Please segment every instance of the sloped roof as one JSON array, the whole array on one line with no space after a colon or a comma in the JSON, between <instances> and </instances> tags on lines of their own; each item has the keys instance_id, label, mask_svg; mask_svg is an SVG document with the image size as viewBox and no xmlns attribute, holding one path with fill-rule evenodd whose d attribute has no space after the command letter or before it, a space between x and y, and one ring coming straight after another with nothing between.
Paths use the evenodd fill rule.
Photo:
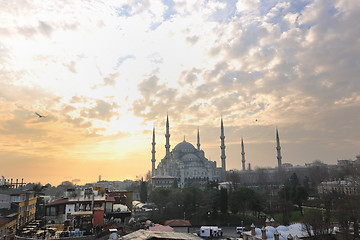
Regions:
<instances>
[{"instance_id":1,"label":"sloped roof","mask_svg":"<svg viewBox=\"0 0 360 240\"><path fill-rule=\"evenodd\" d=\"M58 199L54 201L47 204L46 205L46 206L50 206L61 205L65 204L69 202L67 198L61 198L59 199Z\"/></svg>"},{"instance_id":2,"label":"sloped roof","mask_svg":"<svg viewBox=\"0 0 360 240\"><path fill-rule=\"evenodd\" d=\"M266 227L265 226L266 234L266 239L271 240L269 239L274 239L274 235L275 231L279 234L279 240L287 240L287 237L290 233L292 236L296 236L301 239L304 238L308 237L308 233L306 230L304 225L299 223L297 223L289 226L285 226L281 225L275 228L270 226ZM256 239L262 239L262 235L261 230L260 228L255 228L255 236L252 236ZM244 234L250 236L251 236L251 231L248 231L243 233Z\"/></svg>"},{"instance_id":3,"label":"sloped roof","mask_svg":"<svg viewBox=\"0 0 360 240\"><path fill-rule=\"evenodd\" d=\"M171 219L173 220L169 220L165 221L164 225L167 225L173 227L187 227L191 226L190 222L189 220L179 219Z\"/></svg>"},{"instance_id":4,"label":"sloped roof","mask_svg":"<svg viewBox=\"0 0 360 240\"><path fill-rule=\"evenodd\" d=\"M114 196L110 196L106 198L106 202L115 202L115 197Z\"/></svg>"},{"instance_id":5,"label":"sloped roof","mask_svg":"<svg viewBox=\"0 0 360 240\"><path fill-rule=\"evenodd\" d=\"M168 226L161 225L159 224L155 224L154 226L150 226L149 229L151 231L155 231L170 232L174 232L174 229L172 227Z\"/></svg>"},{"instance_id":6,"label":"sloped roof","mask_svg":"<svg viewBox=\"0 0 360 240\"><path fill-rule=\"evenodd\" d=\"M124 240L139 240L156 239L160 239L179 240L201 240L203 239L199 237L192 234L175 232L162 232L156 231L142 230L142 229L124 236L119 239Z\"/></svg>"}]
</instances>

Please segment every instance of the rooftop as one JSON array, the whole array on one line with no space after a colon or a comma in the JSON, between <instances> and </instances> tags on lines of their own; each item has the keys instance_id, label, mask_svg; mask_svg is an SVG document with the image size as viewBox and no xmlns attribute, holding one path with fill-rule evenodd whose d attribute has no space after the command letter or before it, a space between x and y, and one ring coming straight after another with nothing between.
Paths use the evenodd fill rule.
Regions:
<instances>
[{"instance_id":1,"label":"rooftop","mask_svg":"<svg viewBox=\"0 0 360 240\"><path fill-rule=\"evenodd\" d=\"M156 239L183 240L201 240L203 239L199 237L191 234L186 233L170 232L148 231L150 230L138 230L138 231L131 233L120 238L122 240L136 240Z\"/></svg>"},{"instance_id":2,"label":"rooftop","mask_svg":"<svg viewBox=\"0 0 360 240\"><path fill-rule=\"evenodd\" d=\"M173 227L187 227L191 226L190 222L189 220L179 219L172 219L174 220L169 220L165 221L164 225L167 225Z\"/></svg>"},{"instance_id":3,"label":"rooftop","mask_svg":"<svg viewBox=\"0 0 360 240\"><path fill-rule=\"evenodd\" d=\"M304 238L308 237L308 233L306 230L304 225L299 223L297 223L289 226L285 226L281 225L275 228L271 226L269 226L265 227L266 233L266 239L274 239L274 234L276 231L279 235L279 240L287 240L287 237L290 235L294 237L296 236L299 238ZM255 228L255 233L254 237L257 239L262 239L262 233L260 228ZM251 236L251 231L246 231L248 232L244 232L245 235Z\"/></svg>"}]
</instances>

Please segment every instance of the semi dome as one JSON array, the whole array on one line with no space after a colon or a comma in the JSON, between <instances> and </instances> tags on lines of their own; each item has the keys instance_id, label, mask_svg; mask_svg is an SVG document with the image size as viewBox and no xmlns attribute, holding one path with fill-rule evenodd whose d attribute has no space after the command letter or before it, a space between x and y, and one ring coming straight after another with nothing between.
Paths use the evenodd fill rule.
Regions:
<instances>
[{"instance_id":1,"label":"semi dome","mask_svg":"<svg viewBox=\"0 0 360 240\"><path fill-rule=\"evenodd\" d=\"M267 230L267 231L272 233L273 234L274 233L276 229L275 228L271 226L268 226L264 228Z\"/></svg>"},{"instance_id":2,"label":"semi dome","mask_svg":"<svg viewBox=\"0 0 360 240\"><path fill-rule=\"evenodd\" d=\"M173 151L188 152L195 152L196 150L196 149L191 143L184 141L182 142L178 144L177 144L173 150Z\"/></svg>"},{"instance_id":3,"label":"semi dome","mask_svg":"<svg viewBox=\"0 0 360 240\"><path fill-rule=\"evenodd\" d=\"M186 154L180 159L184 162L187 162L200 161L200 158L195 155L196 154L189 153L187 154Z\"/></svg>"},{"instance_id":4,"label":"semi dome","mask_svg":"<svg viewBox=\"0 0 360 240\"><path fill-rule=\"evenodd\" d=\"M289 231L288 227L281 225L276 228L278 231Z\"/></svg>"}]
</instances>

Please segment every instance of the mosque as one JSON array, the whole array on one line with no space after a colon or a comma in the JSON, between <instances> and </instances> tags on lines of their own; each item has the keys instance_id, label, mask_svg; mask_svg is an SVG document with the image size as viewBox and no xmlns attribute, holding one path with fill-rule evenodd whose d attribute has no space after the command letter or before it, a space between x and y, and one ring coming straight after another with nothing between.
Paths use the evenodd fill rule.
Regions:
<instances>
[{"instance_id":1,"label":"mosque","mask_svg":"<svg viewBox=\"0 0 360 240\"><path fill-rule=\"evenodd\" d=\"M165 133L166 142L165 146L166 152L165 156L161 160L156 169L155 166L156 161L155 156L155 129L153 129L152 154L152 182L154 187L170 187L175 186L182 188L187 185L193 185L202 186L211 181L220 181L225 175L226 170L225 167L225 150L223 122L221 118L221 154L222 166L218 169L215 161L210 161L206 158L203 150L201 150L200 138L200 134L198 129L196 147L185 140L179 143L170 151L169 119L167 115L166 124L166 135Z\"/></svg>"},{"instance_id":2,"label":"mosque","mask_svg":"<svg viewBox=\"0 0 360 240\"><path fill-rule=\"evenodd\" d=\"M152 183L154 188L161 187L178 187L182 188L188 185L203 186L210 181L225 181L226 173L225 139L223 121L221 117L221 136L220 134L221 143L220 147L221 151L221 167L216 167L216 161L210 161L206 158L203 150L201 150L200 137L199 129L197 135L197 142L196 147L185 140L179 143L170 152L170 140L169 119L167 115L166 122L166 132L165 136L166 140L165 148L166 152L165 155L158 164L157 169L155 166L156 162L155 153L155 129L153 129L152 152ZM281 150L278 130L276 130L278 169L281 169ZM245 168L245 156L243 139L241 138L242 172L246 173L251 171L250 162L247 172Z\"/></svg>"}]
</instances>

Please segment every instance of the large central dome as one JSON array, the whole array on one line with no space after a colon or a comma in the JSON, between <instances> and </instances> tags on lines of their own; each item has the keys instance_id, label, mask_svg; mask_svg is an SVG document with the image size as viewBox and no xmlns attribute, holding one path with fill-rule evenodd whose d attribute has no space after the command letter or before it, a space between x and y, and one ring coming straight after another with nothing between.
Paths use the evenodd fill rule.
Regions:
<instances>
[{"instance_id":1,"label":"large central dome","mask_svg":"<svg viewBox=\"0 0 360 240\"><path fill-rule=\"evenodd\" d=\"M182 142L178 144L177 144L173 150L173 151L186 152L195 152L196 150L196 149L191 143L184 141Z\"/></svg>"}]
</instances>

